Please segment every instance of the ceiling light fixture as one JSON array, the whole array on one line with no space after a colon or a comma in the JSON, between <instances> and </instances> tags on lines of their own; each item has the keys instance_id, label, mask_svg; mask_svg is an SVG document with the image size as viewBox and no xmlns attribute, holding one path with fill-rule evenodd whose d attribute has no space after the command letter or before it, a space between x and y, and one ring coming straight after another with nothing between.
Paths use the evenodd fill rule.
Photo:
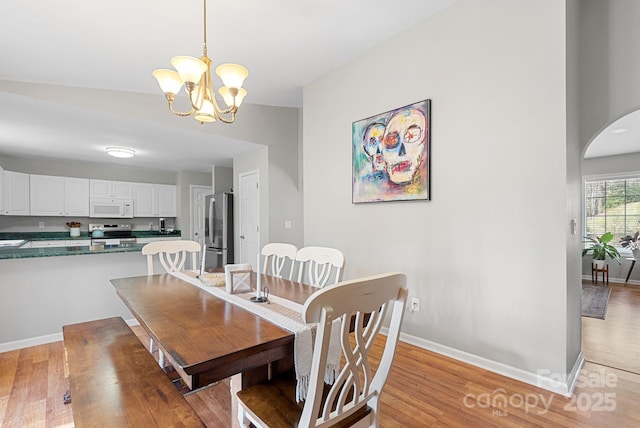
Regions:
<instances>
[{"instance_id":1,"label":"ceiling light fixture","mask_svg":"<svg viewBox=\"0 0 640 428\"><path fill-rule=\"evenodd\" d=\"M248 75L248 71L245 67L235 64L222 64L215 69L216 73L221 79L224 85L218 91L229 108L222 109L218 106L211 80L211 66L212 62L207 56L206 33L206 0L204 0L204 40L203 55L200 59L187 56L179 56L171 58L171 64L178 71L163 69L157 69L153 73L166 97L171 112L182 117L193 115L194 119L201 123L219 120L225 123L233 123L238 109L247 93L241 86ZM175 96L184 85L191 102L191 110L187 112L179 112L172 109Z\"/></svg>"},{"instance_id":2,"label":"ceiling light fixture","mask_svg":"<svg viewBox=\"0 0 640 428\"><path fill-rule=\"evenodd\" d=\"M106 153L111 156L119 158L130 158L134 156L136 152L132 149L119 147L107 147L106 149Z\"/></svg>"}]
</instances>

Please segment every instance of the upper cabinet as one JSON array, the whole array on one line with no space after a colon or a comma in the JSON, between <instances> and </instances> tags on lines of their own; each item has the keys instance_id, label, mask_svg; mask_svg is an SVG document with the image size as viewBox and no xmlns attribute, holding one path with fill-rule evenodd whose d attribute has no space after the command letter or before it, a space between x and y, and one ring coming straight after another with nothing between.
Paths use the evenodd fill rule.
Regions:
<instances>
[{"instance_id":1,"label":"upper cabinet","mask_svg":"<svg viewBox=\"0 0 640 428\"><path fill-rule=\"evenodd\" d=\"M175 185L167 185L143 183L134 183L134 217L177 217L177 193Z\"/></svg>"},{"instance_id":2,"label":"upper cabinet","mask_svg":"<svg viewBox=\"0 0 640 428\"><path fill-rule=\"evenodd\" d=\"M90 198L133 199L134 217L177 217L177 186L172 185L128 182L94 179L77 178L28 174L3 170L0 168L0 215L84 217L90 217Z\"/></svg>"},{"instance_id":3,"label":"upper cabinet","mask_svg":"<svg viewBox=\"0 0 640 428\"><path fill-rule=\"evenodd\" d=\"M29 174L9 171L3 171L2 196L2 214L7 215L29 215L30 211L29 206Z\"/></svg>"},{"instance_id":4,"label":"upper cabinet","mask_svg":"<svg viewBox=\"0 0 640 428\"><path fill-rule=\"evenodd\" d=\"M30 214L36 216L79 216L84 217L89 216L89 179L38 175L31 175L30 186Z\"/></svg>"},{"instance_id":5,"label":"upper cabinet","mask_svg":"<svg viewBox=\"0 0 640 428\"><path fill-rule=\"evenodd\" d=\"M90 197L107 198L112 198L133 199L133 191L134 183L106 180L90 179Z\"/></svg>"}]
</instances>

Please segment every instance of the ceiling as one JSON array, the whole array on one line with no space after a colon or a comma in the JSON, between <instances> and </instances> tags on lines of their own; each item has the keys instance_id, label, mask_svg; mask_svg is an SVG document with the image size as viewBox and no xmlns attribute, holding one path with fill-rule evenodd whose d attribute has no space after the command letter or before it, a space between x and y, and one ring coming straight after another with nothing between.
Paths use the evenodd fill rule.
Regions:
<instances>
[{"instance_id":1,"label":"ceiling","mask_svg":"<svg viewBox=\"0 0 640 428\"><path fill-rule=\"evenodd\" d=\"M627 115L617 120L609 125L598 134L587 148L585 155L585 159L640 152L640 109Z\"/></svg>"},{"instance_id":2,"label":"ceiling","mask_svg":"<svg viewBox=\"0 0 640 428\"><path fill-rule=\"evenodd\" d=\"M96 89L155 95L159 105L166 109L164 98L151 72L157 68L170 68L170 58L179 55L202 56L203 5L201 0L114 0L99 2L80 0L21 0L3 2L0 8L0 81L5 80L5 90L0 90L0 154L46 158L58 158L173 170L210 171L210 164L231 166L233 156L257 148L257 144L215 135L216 127L237 126L218 123L204 125L215 131L202 132L164 124L151 123L139 118L101 112L78 105L73 106L6 89L23 82ZM393 2L378 0L282 0L275 2L260 0L208 0L208 54L215 64L234 62L246 66L251 73L243 86L249 91L244 103L297 108L301 106L303 86L450 4L456 0L397 0ZM125 160L108 158L104 153L105 145L119 145L134 148L137 152L136 158Z\"/></svg>"}]
</instances>

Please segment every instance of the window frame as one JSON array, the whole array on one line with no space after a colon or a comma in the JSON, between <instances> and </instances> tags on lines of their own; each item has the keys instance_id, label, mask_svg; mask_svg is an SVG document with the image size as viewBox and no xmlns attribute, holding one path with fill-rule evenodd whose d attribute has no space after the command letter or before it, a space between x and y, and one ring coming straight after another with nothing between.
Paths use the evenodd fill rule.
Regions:
<instances>
[{"instance_id":1,"label":"window frame","mask_svg":"<svg viewBox=\"0 0 640 428\"><path fill-rule=\"evenodd\" d=\"M582 179L582 196L581 200L582 220L582 232L583 240L587 235L587 224L586 201L586 186L587 182L596 181L607 181L624 180L635 179L640 180L640 171L632 171L634 172L620 173L599 174L585 175ZM620 242L614 239L615 242L611 242L618 250L621 254L626 253L632 254L628 248L621 247ZM626 214L625 212L625 225L626 223ZM584 244L582 245L586 247L588 245Z\"/></svg>"}]
</instances>

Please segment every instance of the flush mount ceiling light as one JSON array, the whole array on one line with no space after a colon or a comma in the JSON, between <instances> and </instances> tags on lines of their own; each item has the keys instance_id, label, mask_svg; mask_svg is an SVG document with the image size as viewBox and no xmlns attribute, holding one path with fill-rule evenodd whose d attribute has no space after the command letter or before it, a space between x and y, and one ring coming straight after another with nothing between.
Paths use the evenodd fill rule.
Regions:
<instances>
[{"instance_id":1,"label":"flush mount ceiling light","mask_svg":"<svg viewBox=\"0 0 640 428\"><path fill-rule=\"evenodd\" d=\"M106 149L106 153L111 156L119 158L130 158L134 156L135 154L135 150L127 148L117 147L107 147Z\"/></svg>"},{"instance_id":2,"label":"flush mount ceiling light","mask_svg":"<svg viewBox=\"0 0 640 428\"><path fill-rule=\"evenodd\" d=\"M248 71L245 67L235 64L222 64L215 69L216 73L221 79L224 85L218 91L229 108L222 109L218 106L211 78L211 66L212 62L207 56L206 33L206 0L204 0L204 40L203 55L200 59L187 56L176 56L171 59L171 64L178 71L163 69L157 69L153 73L166 97L170 111L175 114L182 117L191 115L202 124L219 120L225 123L230 123L234 122L237 110L247 93L242 87L244 80L248 75ZM181 112L173 110L173 104L176 95L184 85L191 103L191 110L187 112Z\"/></svg>"}]
</instances>

